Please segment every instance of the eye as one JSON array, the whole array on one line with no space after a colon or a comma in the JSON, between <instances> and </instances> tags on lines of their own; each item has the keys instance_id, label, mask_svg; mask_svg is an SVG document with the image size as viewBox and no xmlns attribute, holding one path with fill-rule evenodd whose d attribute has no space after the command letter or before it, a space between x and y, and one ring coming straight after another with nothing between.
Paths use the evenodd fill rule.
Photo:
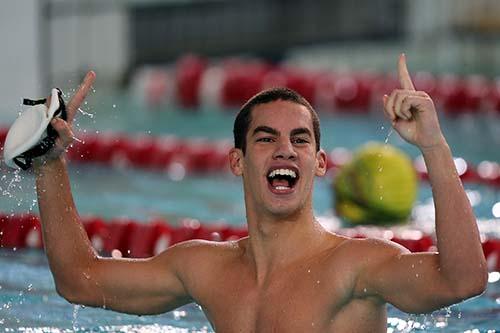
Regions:
<instances>
[{"instance_id":1,"label":"eye","mask_svg":"<svg viewBox=\"0 0 500 333\"><path fill-rule=\"evenodd\" d=\"M291 140L293 144L305 144L309 143L309 140L305 138L297 137L293 138L291 139L293 140Z\"/></svg>"},{"instance_id":2,"label":"eye","mask_svg":"<svg viewBox=\"0 0 500 333\"><path fill-rule=\"evenodd\" d=\"M269 137L260 137L262 138L258 138L257 137L256 142L264 142L266 143L273 142L273 138Z\"/></svg>"}]
</instances>

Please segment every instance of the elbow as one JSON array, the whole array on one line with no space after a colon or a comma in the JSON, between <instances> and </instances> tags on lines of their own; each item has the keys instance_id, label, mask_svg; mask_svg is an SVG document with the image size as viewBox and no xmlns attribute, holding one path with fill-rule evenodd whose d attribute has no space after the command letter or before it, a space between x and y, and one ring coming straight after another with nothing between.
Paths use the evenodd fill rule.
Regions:
<instances>
[{"instance_id":1,"label":"elbow","mask_svg":"<svg viewBox=\"0 0 500 333\"><path fill-rule=\"evenodd\" d=\"M468 297L472 297L480 295L485 292L488 282L488 272L486 264L485 263L482 267L481 271L477 273L477 276L474 283L471 283L471 286L469 292L470 292L470 296Z\"/></svg>"},{"instance_id":2,"label":"elbow","mask_svg":"<svg viewBox=\"0 0 500 333\"><path fill-rule=\"evenodd\" d=\"M69 302L73 304L89 305L91 306L93 305L90 298L93 294L92 290L89 290L91 287L87 280L83 278L78 277L72 277L66 276L68 277L56 279L55 283L55 287L57 294Z\"/></svg>"},{"instance_id":3,"label":"elbow","mask_svg":"<svg viewBox=\"0 0 500 333\"><path fill-rule=\"evenodd\" d=\"M93 263L91 262L85 265L75 266L71 266L70 269L53 269L53 275L55 283L55 289L57 294L72 304L91 305L92 297L94 296L95 292L96 283L92 284L90 278L91 276L96 275L91 273L93 270Z\"/></svg>"},{"instance_id":4,"label":"elbow","mask_svg":"<svg viewBox=\"0 0 500 333\"><path fill-rule=\"evenodd\" d=\"M60 281L56 281L55 287L57 294L69 302L73 304L80 304L82 303L78 294L76 291L79 289L78 286L75 286L74 283L71 284Z\"/></svg>"},{"instance_id":5,"label":"elbow","mask_svg":"<svg viewBox=\"0 0 500 333\"><path fill-rule=\"evenodd\" d=\"M454 289L455 295L460 301L480 295L486 290L488 281L488 272L485 264L481 269L469 275L460 282Z\"/></svg>"}]
</instances>

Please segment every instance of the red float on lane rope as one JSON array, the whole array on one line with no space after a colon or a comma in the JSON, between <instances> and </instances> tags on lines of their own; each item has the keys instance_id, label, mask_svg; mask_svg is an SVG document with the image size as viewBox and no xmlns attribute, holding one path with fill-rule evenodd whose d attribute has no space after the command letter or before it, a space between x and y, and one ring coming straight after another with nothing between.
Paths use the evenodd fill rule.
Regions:
<instances>
[{"instance_id":1,"label":"red float on lane rope","mask_svg":"<svg viewBox=\"0 0 500 333\"><path fill-rule=\"evenodd\" d=\"M30 214L22 214L20 215L0 215L0 247L5 248L14 248L19 249L28 247L29 248L43 248L41 229L38 217Z\"/></svg>"},{"instance_id":2,"label":"red float on lane rope","mask_svg":"<svg viewBox=\"0 0 500 333\"><path fill-rule=\"evenodd\" d=\"M101 254L108 255L139 258L150 257L159 253L176 243L193 239L202 239L216 241L236 240L249 235L246 227L235 227L223 224L203 224L195 219L183 219L178 227L170 226L166 221L159 219L153 220L148 223L134 221L129 219L113 219L106 221L99 217L83 217L82 222L93 247ZM10 215L0 214L0 244L2 248L42 248L41 230L38 217L30 214ZM435 250L433 238L418 231L401 232L395 237L393 231L387 230L354 228L338 230L341 234L356 238L379 237L391 240L407 248L412 252L423 252ZM500 271L500 239L487 239L482 245L488 265L490 271Z\"/></svg>"}]
</instances>

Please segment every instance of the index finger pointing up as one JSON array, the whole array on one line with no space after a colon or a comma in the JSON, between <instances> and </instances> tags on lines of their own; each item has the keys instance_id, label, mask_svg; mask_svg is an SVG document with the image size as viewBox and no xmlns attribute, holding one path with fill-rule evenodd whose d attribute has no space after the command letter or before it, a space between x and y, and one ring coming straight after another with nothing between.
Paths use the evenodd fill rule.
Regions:
<instances>
[{"instance_id":1,"label":"index finger pointing up","mask_svg":"<svg viewBox=\"0 0 500 333\"><path fill-rule=\"evenodd\" d=\"M398 76L400 83L402 89L415 91L415 89L408 71L406 63L406 58L404 54L401 54L399 58L398 65Z\"/></svg>"},{"instance_id":2,"label":"index finger pointing up","mask_svg":"<svg viewBox=\"0 0 500 333\"><path fill-rule=\"evenodd\" d=\"M77 110L80 106L86 97L91 88L92 85L95 80L96 75L94 71L89 71L86 75L78 89L67 105L68 122L72 122Z\"/></svg>"}]
</instances>

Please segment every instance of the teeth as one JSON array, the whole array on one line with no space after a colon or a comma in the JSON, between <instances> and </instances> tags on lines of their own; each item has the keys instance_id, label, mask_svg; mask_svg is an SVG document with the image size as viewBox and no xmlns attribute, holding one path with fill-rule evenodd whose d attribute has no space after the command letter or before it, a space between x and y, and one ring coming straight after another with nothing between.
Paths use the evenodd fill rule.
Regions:
<instances>
[{"instance_id":1,"label":"teeth","mask_svg":"<svg viewBox=\"0 0 500 333\"><path fill-rule=\"evenodd\" d=\"M285 190L289 189L289 187L283 186L276 186L275 189L278 190Z\"/></svg>"},{"instance_id":2,"label":"teeth","mask_svg":"<svg viewBox=\"0 0 500 333\"><path fill-rule=\"evenodd\" d=\"M275 169L277 170L273 170L269 175L269 177L273 178L274 177L277 175L280 175L289 176L293 178L296 178L296 174L295 171L288 169Z\"/></svg>"}]
</instances>

